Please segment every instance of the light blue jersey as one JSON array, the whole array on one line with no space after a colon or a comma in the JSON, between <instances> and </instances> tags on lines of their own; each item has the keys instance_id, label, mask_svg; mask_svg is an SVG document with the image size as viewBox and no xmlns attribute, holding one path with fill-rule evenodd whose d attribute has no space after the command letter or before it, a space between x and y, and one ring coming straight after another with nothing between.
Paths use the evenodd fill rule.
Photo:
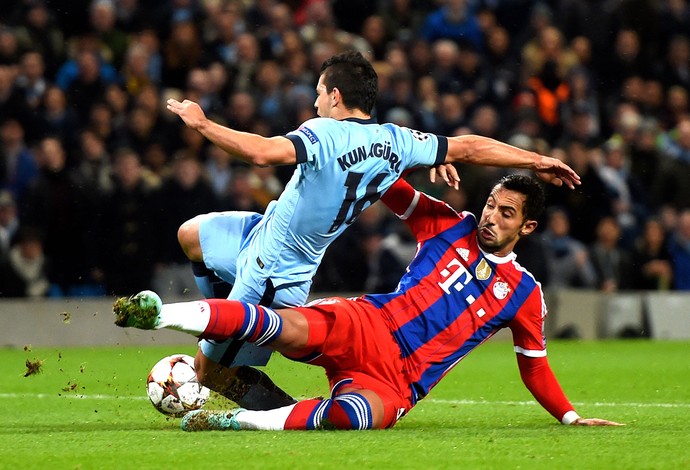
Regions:
<instances>
[{"instance_id":1,"label":"light blue jersey","mask_svg":"<svg viewBox=\"0 0 690 470\"><path fill-rule=\"evenodd\" d=\"M373 120L316 118L308 121L287 136L294 144L297 155L297 169L278 200L270 202L263 216L247 213L210 213L208 219L200 223L200 240L205 264L222 279L234 285L229 298L276 307L298 306L306 303L312 279L328 246L393 184L406 169L422 166L434 166L444 162L447 151L447 138L389 124L376 124ZM257 348L245 344L237 355L228 356L222 346L202 341L201 345L205 355L213 360L230 365L224 358L233 360L232 365L264 365L270 354L269 350L257 354ZM265 295L268 290L274 290L270 298Z\"/></svg>"},{"instance_id":2,"label":"light blue jersey","mask_svg":"<svg viewBox=\"0 0 690 470\"><path fill-rule=\"evenodd\" d=\"M276 288L285 283L305 281L313 277L328 246L393 184L405 169L422 166L434 166L443 162L447 151L447 139L390 124L379 125L370 120L349 119L342 121L326 118L316 118L306 122L298 129L288 134L297 151L298 167L279 199L268 206L263 219L257 226L252 242L248 247L251 256L247 258L259 269L271 269L270 276Z\"/></svg>"}]
</instances>

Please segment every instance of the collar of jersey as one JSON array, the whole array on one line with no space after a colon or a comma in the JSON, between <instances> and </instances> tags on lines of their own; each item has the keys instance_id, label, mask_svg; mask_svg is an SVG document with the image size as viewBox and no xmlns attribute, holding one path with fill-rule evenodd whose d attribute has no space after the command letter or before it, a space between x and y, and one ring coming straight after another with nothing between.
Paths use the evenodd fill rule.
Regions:
<instances>
[{"instance_id":1,"label":"collar of jersey","mask_svg":"<svg viewBox=\"0 0 690 470\"><path fill-rule=\"evenodd\" d=\"M347 121L358 123L361 124L376 124L377 122L375 118L371 117L369 119L365 119L354 117L349 117L342 120Z\"/></svg>"},{"instance_id":2,"label":"collar of jersey","mask_svg":"<svg viewBox=\"0 0 690 470\"><path fill-rule=\"evenodd\" d=\"M479 248L485 258L492 262L496 264L504 264L512 261L516 259L516 253L512 252L502 257L486 252L480 248Z\"/></svg>"}]
</instances>

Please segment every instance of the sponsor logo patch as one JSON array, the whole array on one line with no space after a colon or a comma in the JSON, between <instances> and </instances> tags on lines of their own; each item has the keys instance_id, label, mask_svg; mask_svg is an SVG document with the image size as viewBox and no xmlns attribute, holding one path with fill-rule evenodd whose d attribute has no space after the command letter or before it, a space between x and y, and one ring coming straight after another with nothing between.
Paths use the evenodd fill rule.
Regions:
<instances>
[{"instance_id":1,"label":"sponsor logo patch","mask_svg":"<svg viewBox=\"0 0 690 470\"><path fill-rule=\"evenodd\" d=\"M308 128L304 126L300 126L297 130L301 132L307 137L311 144L315 144L320 141L319 140L317 136Z\"/></svg>"}]
</instances>

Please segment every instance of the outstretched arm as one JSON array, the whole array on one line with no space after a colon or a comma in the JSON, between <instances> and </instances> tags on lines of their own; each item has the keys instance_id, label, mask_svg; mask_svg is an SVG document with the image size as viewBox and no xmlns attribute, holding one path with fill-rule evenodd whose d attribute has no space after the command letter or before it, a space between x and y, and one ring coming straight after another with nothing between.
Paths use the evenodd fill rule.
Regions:
<instances>
[{"instance_id":1,"label":"outstretched arm","mask_svg":"<svg viewBox=\"0 0 690 470\"><path fill-rule=\"evenodd\" d=\"M458 162L489 166L531 169L536 173L537 177L546 182L559 186L564 184L572 189L580 183L580 178L574 170L560 160L524 150L490 138L474 135L462 135L448 138L448 150L445 163L451 163Z\"/></svg>"},{"instance_id":2,"label":"outstretched arm","mask_svg":"<svg viewBox=\"0 0 690 470\"><path fill-rule=\"evenodd\" d=\"M528 389L539 403L553 416L564 424L590 426L620 426L620 423L597 418L581 418L565 395L545 357L528 357L517 353L518 364L522 380Z\"/></svg>"},{"instance_id":3,"label":"outstretched arm","mask_svg":"<svg viewBox=\"0 0 690 470\"><path fill-rule=\"evenodd\" d=\"M262 166L286 164L292 164L297 162L297 155L294 146L290 140L282 136L268 138L255 134L237 131L221 125L208 119L199 105L195 102L190 100L178 101L170 98L167 102L167 109L179 116L188 127L196 130L213 143L228 153L248 163Z\"/></svg>"}]
</instances>

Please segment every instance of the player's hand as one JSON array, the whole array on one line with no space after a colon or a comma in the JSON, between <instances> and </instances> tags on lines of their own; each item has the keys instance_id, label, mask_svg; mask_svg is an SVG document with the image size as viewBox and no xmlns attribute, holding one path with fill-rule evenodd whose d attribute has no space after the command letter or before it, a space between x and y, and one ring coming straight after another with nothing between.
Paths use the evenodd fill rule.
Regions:
<instances>
[{"instance_id":1,"label":"player's hand","mask_svg":"<svg viewBox=\"0 0 690 470\"><path fill-rule=\"evenodd\" d=\"M440 176L447 185L452 187L457 190L459 187L460 178L456 168L453 164L449 163L445 163L439 165L435 167L430 168L429 177L431 182L434 183L436 182L436 175Z\"/></svg>"},{"instance_id":2,"label":"player's hand","mask_svg":"<svg viewBox=\"0 0 690 470\"><path fill-rule=\"evenodd\" d=\"M595 418L579 418L569 424L576 426L625 426L625 424L603 419Z\"/></svg>"},{"instance_id":3,"label":"player's hand","mask_svg":"<svg viewBox=\"0 0 690 470\"><path fill-rule=\"evenodd\" d=\"M560 187L564 184L571 189L574 189L576 185L581 185L580 176L571 168L563 162L555 158L542 156L537 162L534 170L538 178L548 183L550 183Z\"/></svg>"},{"instance_id":4,"label":"player's hand","mask_svg":"<svg viewBox=\"0 0 690 470\"><path fill-rule=\"evenodd\" d=\"M167 109L176 114L184 121L187 126L193 129L198 129L206 119L205 114L201 108L196 102L186 99L181 102L172 98L167 100Z\"/></svg>"}]
</instances>

